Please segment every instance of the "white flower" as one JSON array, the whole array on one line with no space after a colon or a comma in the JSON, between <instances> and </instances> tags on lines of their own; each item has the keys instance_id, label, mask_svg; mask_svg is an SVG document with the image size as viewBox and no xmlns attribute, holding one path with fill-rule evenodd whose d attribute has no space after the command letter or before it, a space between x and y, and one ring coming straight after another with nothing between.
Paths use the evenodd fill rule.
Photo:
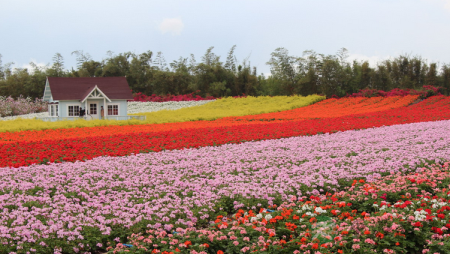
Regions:
<instances>
[{"instance_id":1,"label":"white flower","mask_svg":"<svg viewBox=\"0 0 450 254\"><path fill-rule=\"evenodd\" d=\"M127 106L128 114L138 113L151 112L163 110L175 110L183 108L203 105L210 102L215 100L204 100L200 101L179 101L157 102L128 102L128 108Z\"/></svg>"},{"instance_id":2,"label":"white flower","mask_svg":"<svg viewBox=\"0 0 450 254\"><path fill-rule=\"evenodd\" d=\"M314 217L316 216L316 214L309 212L304 213L309 216Z\"/></svg>"},{"instance_id":3,"label":"white flower","mask_svg":"<svg viewBox=\"0 0 450 254\"><path fill-rule=\"evenodd\" d=\"M325 213L328 212L320 207L316 207L315 210L315 212L321 213Z\"/></svg>"},{"instance_id":4,"label":"white flower","mask_svg":"<svg viewBox=\"0 0 450 254\"><path fill-rule=\"evenodd\" d=\"M313 208L313 207L308 205L304 205L302 208L302 210L312 210Z\"/></svg>"},{"instance_id":5,"label":"white flower","mask_svg":"<svg viewBox=\"0 0 450 254\"><path fill-rule=\"evenodd\" d=\"M266 220L268 220L272 219L272 216L269 214L268 213L265 217Z\"/></svg>"}]
</instances>

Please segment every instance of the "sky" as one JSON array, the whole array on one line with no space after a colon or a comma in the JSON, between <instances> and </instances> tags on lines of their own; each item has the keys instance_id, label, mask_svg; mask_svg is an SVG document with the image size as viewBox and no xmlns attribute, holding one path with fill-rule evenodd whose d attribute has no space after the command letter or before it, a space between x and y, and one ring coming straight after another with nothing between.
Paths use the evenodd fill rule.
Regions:
<instances>
[{"instance_id":1,"label":"sky","mask_svg":"<svg viewBox=\"0 0 450 254\"><path fill-rule=\"evenodd\" d=\"M66 70L76 66L76 56L71 52L80 50L91 55L94 60L100 61L108 56L106 52L111 51L116 54L127 52L139 54L147 51L162 52L167 63L194 54L198 62L209 47L214 46L213 52L224 62L231 47L236 44L235 54L239 62L248 58L252 66L257 67L258 73L270 74L270 67L266 64L275 48L285 47L291 56L301 56L304 50L313 50L321 54L335 54L340 48L347 48L350 60L367 60L373 66L380 61L402 55L419 56L431 62L442 64L450 63L450 0L280 0L276 1L256 0L109 0L38 0L0 0L0 52L3 64L14 62L14 67L27 68L31 61L39 65L51 64L53 56L58 52L63 56Z\"/></svg>"}]
</instances>

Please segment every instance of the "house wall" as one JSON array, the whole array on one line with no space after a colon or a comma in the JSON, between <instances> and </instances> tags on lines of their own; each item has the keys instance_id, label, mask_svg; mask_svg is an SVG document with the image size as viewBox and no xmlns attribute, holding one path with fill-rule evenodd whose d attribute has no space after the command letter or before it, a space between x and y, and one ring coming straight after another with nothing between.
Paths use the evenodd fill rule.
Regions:
<instances>
[{"instance_id":1,"label":"house wall","mask_svg":"<svg viewBox=\"0 0 450 254\"><path fill-rule=\"evenodd\" d=\"M105 111L105 115L107 115L107 105L119 105L119 116L127 116L127 101L125 100L111 100L111 102L106 101Z\"/></svg>"},{"instance_id":2,"label":"house wall","mask_svg":"<svg viewBox=\"0 0 450 254\"><path fill-rule=\"evenodd\" d=\"M119 105L119 116L127 116L127 101L125 100L112 100L112 102L110 102L106 101L106 105L103 105L103 100L95 100L98 101L98 109L100 114L100 110L101 106L104 106L105 112L105 116L107 116L107 106L110 105ZM85 103L83 103L73 100L75 101L59 101L59 117L69 117L68 114L68 106L71 105L77 105L81 107L85 108ZM88 102L89 104L89 99Z\"/></svg>"},{"instance_id":3,"label":"house wall","mask_svg":"<svg viewBox=\"0 0 450 254\"><path fill-rule=\"evenodd\" d=\"M75 101L59 101L59 117L69 117L68 114L68 106L71 105L77 105L84 108L84 102L83 104L78 101L74 100Z\"/></svg>"}]
</instances>

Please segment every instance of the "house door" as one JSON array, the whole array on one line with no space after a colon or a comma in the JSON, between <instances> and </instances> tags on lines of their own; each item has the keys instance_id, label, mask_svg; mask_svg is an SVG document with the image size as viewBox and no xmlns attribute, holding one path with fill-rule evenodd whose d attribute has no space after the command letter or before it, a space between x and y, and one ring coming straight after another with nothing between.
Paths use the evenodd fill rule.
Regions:
<instances>
[{"instance_id":1,"label":"house door","mask_svg":"<svg viewBox=\"0 0 450 254\"><path fill-rule=\"evenodd\" d=\"M91 115L93 119L99 119L99 112L100 114L98 107L98 103L96 102L90 102L88 103L89 107L89 115Z\"/></svg>"}]
</instances>

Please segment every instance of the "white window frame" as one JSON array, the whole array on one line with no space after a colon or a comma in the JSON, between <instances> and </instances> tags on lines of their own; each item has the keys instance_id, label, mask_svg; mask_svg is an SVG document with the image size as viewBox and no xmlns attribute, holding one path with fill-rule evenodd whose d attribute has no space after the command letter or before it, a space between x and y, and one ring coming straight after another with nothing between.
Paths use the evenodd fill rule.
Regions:
<instances>
[{"instance_id":1,"label":"white window frame","mask_svg":"<svg viewBox=\"0 0 450 254\"><path fill-rule=\"evenodd\" d=\"M108 116L119 116L120 114L120 104L107 104L106 107L106 114L104 115ZM108 107L111 106L117 106L117 115L111 115L109 114L109 110Z\"/></svg>"},{"instance_id":2,"label":"white window frame","mask_svg":"<svg viewBox=\"0 0 450 254\"><path fill-rule=\"evenodd\" d=\"M48 105L49 109L49 116L52 117L58 117L58 104L50 104Z\"/></svg>"},{"instance_id":3,"label":"white window frame","mask_svg":"<svg viewBox=\"0 0 450 254\"><path fill-rule=\"evenodd\" d=\"M70 117L79 117L79 110L81 106L82 105L76 104L68 104L67 107L67 116ZM73 107L77 107L79 108L77 113L77 115L75 115L75 111L73 116L68 115L70 114L69 108L72 106Z\"/></svg>"}]
</instances>

